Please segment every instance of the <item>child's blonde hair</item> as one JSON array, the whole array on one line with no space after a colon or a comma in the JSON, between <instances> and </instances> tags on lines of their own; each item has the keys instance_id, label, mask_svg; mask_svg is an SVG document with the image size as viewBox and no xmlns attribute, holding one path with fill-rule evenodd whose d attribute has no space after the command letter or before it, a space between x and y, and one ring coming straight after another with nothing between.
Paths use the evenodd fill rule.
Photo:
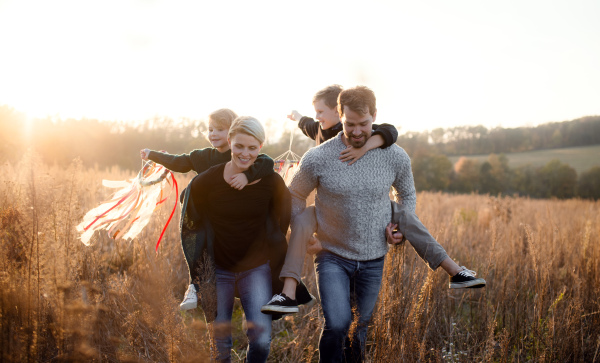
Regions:
<instances>
[{"instance_id":1,"label":"child's blonde hair","mask_svg":"<svg viewBox=\"0 0 600 363\"><path fill-rule=\"evenodd\" d=\"M258 140L261 145L265 142L265 133L264 129L262 125L256 118L249 116L238 116L233 122L229 130L228 137L230 140L236 133L242 133L253 137Z\"/></svg>"},{"instance_id":2,"label":"child's blonde hair","mask_svg":"<svg viewBox=\"0 0 600 363\"><path fill-rule=\"evenodd\" d=\"M213 122L215 126L224 128L229 129L231 126L233 121L238 117L236 113L230 109L226 108L221 108L209 114L209 122Z\"/></svg>"}]
</instances>

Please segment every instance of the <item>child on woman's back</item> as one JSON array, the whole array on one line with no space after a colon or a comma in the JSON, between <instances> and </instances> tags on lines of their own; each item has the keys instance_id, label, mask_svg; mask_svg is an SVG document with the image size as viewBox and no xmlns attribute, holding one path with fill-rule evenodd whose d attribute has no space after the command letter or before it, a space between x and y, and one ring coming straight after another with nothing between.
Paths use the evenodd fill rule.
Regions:
<instances>
[{"instance_id":1,"label":"child on woman's back","mask_svg":"<svg viewBox=\"0 0 600 363\"><path fill-rule=\"evenodd\" d=\"M140 151L142 160L151 160L164 166L174 172L186 173L192 170L199 174L213 166L227 162L231 160L231 152L227 137L231 124L238 117L232 110L224 108L210 113L208 121L208 139L213 147L194 150L186 154L174 155L163 152L154 151L146 148ZM265 154L260 154L252 166L242 173L235 174L227 180L231 187L240 190L249 183L269 175L274 172L274 164L272 159ZM181 310L197 308L197 295L198 287L193 284L195 273L192 267L195 262L186 260L190 275L190 285L180 306Z\"/></svg>"}]
</instances>

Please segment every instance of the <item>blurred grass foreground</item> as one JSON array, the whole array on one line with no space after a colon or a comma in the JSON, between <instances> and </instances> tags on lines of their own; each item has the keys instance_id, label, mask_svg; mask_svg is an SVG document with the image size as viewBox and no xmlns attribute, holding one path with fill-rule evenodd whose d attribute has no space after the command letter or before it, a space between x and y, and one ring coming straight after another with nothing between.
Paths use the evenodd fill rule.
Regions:
<instances>
[{"instance_id":1,"label":"blurred grass foreground","mask_svg":"<svg viewBox=\"0 0 600 363\"><path fill-rule=\"evenodd\" d=\"M488 283L486 289L451 291L444 271L430 272L408 244L389 250L384 280L368 337L367 362L427 361L558 362L600 362L600 202L577 200L536 200L510 197L498 198L482 195L455 195L425 192L419 194L417 212L424 223L458 263L478 272ZM0 362L193 362L210 360L209 330L200 311L180 312L178 305L187 286L187 271L180 248L177 223L171 223L157 254L153 248L170 211L170 206L160 209L143 232L133 241L115 241L100 233L89 248L81 244L75 229L85 212L109 197L111 190L101 187L101 179L124 180L134 176L119 169L86 169L77 161L67 168L46 165L30 153L17 163L0 165ZM274 324L270 362L318 362L318 339L323 320L318 304ZM239 307L234 316L234 356L243 359L247 345L241 326L243 317ZM311 258L307 258L305 277L310 290L317 295ZM186 185L185 177L178 176L180 184Z\"/></svg>"}]
</instances>

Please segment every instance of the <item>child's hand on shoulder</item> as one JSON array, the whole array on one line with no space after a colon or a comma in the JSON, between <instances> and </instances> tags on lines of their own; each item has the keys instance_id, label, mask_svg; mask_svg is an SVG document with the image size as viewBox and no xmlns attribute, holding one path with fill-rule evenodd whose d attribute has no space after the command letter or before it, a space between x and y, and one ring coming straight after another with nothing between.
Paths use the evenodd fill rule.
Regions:
<instances>
[{"instance_id":1,"label":"child's hand on shoulder","mask_svg":"<svg viewBox=\"0 0 600 363\"><path fill-rule=\"evenodd\" d=\"M236 174L231 177L229 182L230 186L238 190L242 190L248 183L248 179L244 173L240 173Z\"/></svg>"},{"instance_id":2,"label":"child's hand on shoulder","mask_svg":"<svg viewBox=\"0 0 600 363\"><path fill-rule=\"evenodd\" d=\"M360 159L365 154L367 150L365 146L364 146L360 148L355 148L351 146L349 146L341 152L340 155L339 159L343 162L349 162L348 165L351 165Z\"/></svg>"}]
</instances>

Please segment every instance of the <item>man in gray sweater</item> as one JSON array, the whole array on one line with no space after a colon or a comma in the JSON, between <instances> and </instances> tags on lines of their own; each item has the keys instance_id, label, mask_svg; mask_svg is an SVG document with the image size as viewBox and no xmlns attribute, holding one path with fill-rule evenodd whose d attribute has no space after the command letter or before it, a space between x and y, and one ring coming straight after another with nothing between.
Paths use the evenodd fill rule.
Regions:
<instances>
[{"instance_id":1,"label":"man in gray sweater","mask_svg":"<svg viewBox=\"0 0 600 363\"><path fill-rule=\"evenodd\" d=\"M368 324L374 308L381 284L385 255L388 250L388 245L402 242L402 234L392 232L392 211L390 207L389 190L393 186L396 201L413 213L416 205L416 195L409 157L404 150L395 144L385 149L378 148L370 151L352 165L342 162L339 158L340 152L348 147L361 148L371 136L372 125L376 118L376 101L374 93L367 87L360 86L342 91L338 99L338 110L343 126L343 132L305 154L289 187L292 197L292 220L305 209L307 196L316 188L315 206L318 227L316 235L323 249L315 255L315 265L317 280L325 321L319 345L320 362L362 361L363 357ZM358 325L353 335L348 337L348 330L354 318L358 318ZM452 261L441 248L439 258L445 262Z\"/></svg>"}]
</instances>

